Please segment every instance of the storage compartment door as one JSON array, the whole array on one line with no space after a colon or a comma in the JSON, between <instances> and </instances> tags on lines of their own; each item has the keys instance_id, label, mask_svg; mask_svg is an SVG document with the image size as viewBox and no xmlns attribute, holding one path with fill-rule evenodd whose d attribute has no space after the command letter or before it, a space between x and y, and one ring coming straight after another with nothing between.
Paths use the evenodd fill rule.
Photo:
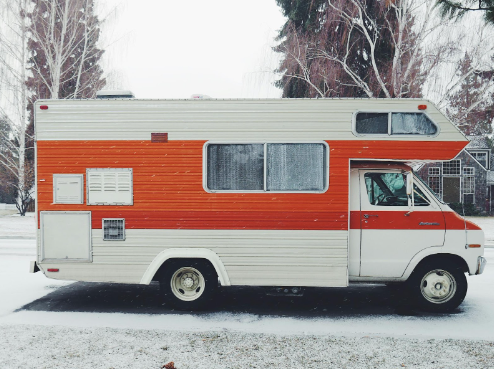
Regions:
<instances>
[{"instance_id":1,"label":"storage compartment door","mask_svg":"<svg viewBox=\"0 0 494 369\"><path fill-rule=\"evenodd\" d=\"M42 261L59 261L63 260L68 261L91 261L91 212L40 212L41 222L41 235Z\"/></svg>"}]
</instances>

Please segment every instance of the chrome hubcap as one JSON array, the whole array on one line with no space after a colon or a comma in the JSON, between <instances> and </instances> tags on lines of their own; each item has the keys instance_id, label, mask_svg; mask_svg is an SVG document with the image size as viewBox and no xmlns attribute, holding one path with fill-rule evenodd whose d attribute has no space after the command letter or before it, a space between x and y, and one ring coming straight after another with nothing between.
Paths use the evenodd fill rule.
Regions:
<instances>
[{"instance_id":1,"label":"chrome hubcap","mask_svg":"<svg viewBox=\"0 0 494 369\"><path fill-rule=\"evenodd\" d=\"M439 304L444 303L448 301L455 295L457 286L454 278L449 272L439 269L430 272L426 274L423 278L421 282L421 291L423 296L429 301L433 303Z\"/></svg>"},{"instance_id":2,"label":"chrome hubcap","mask_svg":"<svg viewBox=\"0 0 494 369\"><path fill-rule=\"evenodd\" d=\"M201 296L204 290L205 285L205 281L203 275L196 269L192 267L184 267L177 270L173 275L170 282L171 286L172 293L178 298L183 301L191 301L195 300Z\"/></svg>"}]
</instances>

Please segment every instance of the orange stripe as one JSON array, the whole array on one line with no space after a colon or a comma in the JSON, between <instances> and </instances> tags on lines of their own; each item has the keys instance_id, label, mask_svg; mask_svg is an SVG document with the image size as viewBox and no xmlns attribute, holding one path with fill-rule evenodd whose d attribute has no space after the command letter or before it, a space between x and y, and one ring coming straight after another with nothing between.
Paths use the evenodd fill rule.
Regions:
<instances>
[{"instance_id":1,"label":"orange stripe","mask_svg":"<svg viewBox=\"0 0 494 369\"><path fill-rule=\"evenodd\" d=\"M352 211L350 217L350 229L378 229L392 229L415 230L420 229L429 230L433 229L442 230L446 229L451 230L465 230L465 221L457 213L453 212L429 211L431 212L419 211L414 211L405 217L406 211ZM477 225L467 220L466 227L469 230L482 230ZM366 214L370 216L367 218L363 217Z\"/></svg>"},{"instance_id":2,"label":"orange stripe","mask_svg":"<svg viewBox=\"0 0 494 369\"><path fill-rule=\"evenodd\" d=\"M447 229L458 229L464 230L465 228L468 230L482 230L481 228L471 221L465 220L458 214L455 212L444 212L445 219L446 221Z\"/></svg>"},{"instance_id":3,"label":"orange stripe","mask_svg":"<svg viewBox=\"0 0 494 369\"><path fill-rule=\"evenodd\" d=\"M349 158L412 160L450 160L465 146L465 142L427 141L410 142L406 141L327 141L330 148L330 180L328 192L321 194L225 193L207 193L202 187L202 149L205 141L170 141L161 145L147 141L96 141L37 141L37 152L38 191L37 198L39 211L92 211L94 228L101 228L101 217L126 217L126 227L137 228L147 228L230 229L316 229L339 230L348 228L348 182ZM61 205L53 204L53 173L76 173L85 174L87 168L109 168L133 168L134 206L109 206Z\"/></svg>"},{"instance_id":4,"label":"orange stripe","mask_svg":"<svg viewBox=\"0 0 494 369\"><path fill-rule=\"evenodd\" d=\"M414 211L407 215L408 211L365 211L353 212L352 210L351 215L355 220L351 223L351 227L356 226L355 229L378 229L398 229L409 230L420 229L429 230L433 229L440 230L445 230L445 223L442 211ZM357 216L361 223L357 225ZM369 217L365 218L366 213ZM355 215L352 213L358 213Z\"/></svg>"}]
</instances>

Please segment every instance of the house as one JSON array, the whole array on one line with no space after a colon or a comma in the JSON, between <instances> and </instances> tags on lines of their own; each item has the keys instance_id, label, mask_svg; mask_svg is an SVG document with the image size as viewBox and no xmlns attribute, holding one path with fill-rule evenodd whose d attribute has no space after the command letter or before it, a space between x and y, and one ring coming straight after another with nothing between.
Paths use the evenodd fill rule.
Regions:
<instances>
[{"instance_id":1,"label":"house","mask_svg":"<svg viewBox=\"0 0 494 369\"><path fill-rule=\"evenodd\" d=\"M434 162L425 164L417 170L417 173L442 200L447 203L454 203L473 204L478 212L491 214L494 213L494 156L486 138L482 136L468 136L470 143L453 160L446 162Z\"/></svg>"}]
</instances>

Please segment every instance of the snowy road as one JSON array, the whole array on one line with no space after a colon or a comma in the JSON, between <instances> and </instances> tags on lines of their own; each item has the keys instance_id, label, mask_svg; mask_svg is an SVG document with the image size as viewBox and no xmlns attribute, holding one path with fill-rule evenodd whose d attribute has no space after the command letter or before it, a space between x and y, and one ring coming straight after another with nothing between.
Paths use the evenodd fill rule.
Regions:
<instances>
[{"instance_id":1,"label":"snowy road","mask_svg":"<svg viewBox=\"0 0 494 369\"><path fill-rule=\"evenodd\" d=\"M0 368L50 367L75 368L159 368L168 361L175 361L177 368L334 368L490 368L494 367L494 249L485 249L489 263L483 275L469 277L469 290L465 302L452 314L428 314L407 310L406 300L382 285L358 285L342 289L309 289L303 298L266 296L261 288L223 288L213 311L192 314L170 310L157 295L157 286L126 285L56 281L48 279L41 273L27 274L29 261L35 259L35 239L4 238L0 236ZM22 228L17 226L18 234L22 235Z\"/></svg>"},{"instance_id":2,"label":"snowy road","mask_svg":"<svg viewBox=\"0 0 494 369\"><path fill-rule=\"evenodd\" d=\"M280 297L266 296L262 288L236 287L222 289L215 308L208 312L192 314L170 310L159 297L157 285L148 286L55 281L45 278L41 273L27 274L30 256L12 255L11 240L0 240L0 268L0 279L11 283L1 283L0 296L10 296L0 307L0 324L16 324L57 325L72 327L104 327L124 329L158 329L202 332L227 329L245 332L275 334L334 334L345 335L364 334L432 338L458 338L494 340L494 294L491 289L494 282L494 268L487 267L483 275L469 277L469 290L465 302L452 314L440 315L409 311L406 300L383 285L354 285L348 288L320 289L308 289L304 297ZM22 240L17 243L23 255L30 242L34 246L34 240ZM486 249L486 255L490 265L494 265L494 249Z\"/></svg>"}]
</instances>

